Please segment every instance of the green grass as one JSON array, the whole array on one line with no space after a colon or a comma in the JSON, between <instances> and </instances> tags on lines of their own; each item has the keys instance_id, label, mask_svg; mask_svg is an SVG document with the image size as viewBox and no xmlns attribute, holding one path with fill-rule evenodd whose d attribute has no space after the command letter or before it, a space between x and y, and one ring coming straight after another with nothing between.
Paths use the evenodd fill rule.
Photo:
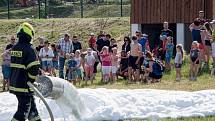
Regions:
<instances>
[{"instance_id":1,"label":"green grass","mask_svg":"<svg viewBox=\"0 0 215 121\"><path fill-rule=\"evenodd\" d=\"M97 88L122 89L157 89L168 90L191 91L195 91L211 89L215 89L215 76L211 76L209 73L211 72L205 72L199 75L197 81L189 81L189 63L188 59L185 59L182 68L182 75L183 77L181 81L180 82L176 82L175 80L176 74L174 67L171 72L165 72L161 82L157 83L149 84L142 83L132 84L128 84L126 80L124 80L121 78L118 79L117 83L105 85L101 84L101 74L97 74L95 83L92 85L84 85L84 83L77 87L86 88L84 87L91 88Z\"/></svg>"},{"instance_id":2,"label":"green grass","mask_svg":"<svg viewBox=\"0 0 215 121\"><path fill-rule=\"evenodd\" d=\"M128 35L130 30L130 22L129 18L125 17L126 18L86 18L82 19L78 18L62 19L46 19L22 20L6 20L0 19L0 53L3 48L4 48L6 43L8 43L6 39L11 35L15 35L19 25L23 22L26 21L30 22L34 27L36 34L33 42L35 46L36 45L38 44L37 37L42 36L49 40L51 42L57 42L65 33L69 33L72 35L80 35L80 37L82 44L86 47L88 39L88 34L92 32L96 34L98 34L101 30L111 34L114 38L120 37L126 35Z\"/></svg>"}]
</instances>

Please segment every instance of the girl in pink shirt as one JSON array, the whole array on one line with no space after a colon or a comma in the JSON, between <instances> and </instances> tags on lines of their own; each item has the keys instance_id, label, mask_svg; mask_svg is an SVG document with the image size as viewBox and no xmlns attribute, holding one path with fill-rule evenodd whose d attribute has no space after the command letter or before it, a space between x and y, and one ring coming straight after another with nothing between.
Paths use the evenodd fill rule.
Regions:
<instances>
[{"instance_id":1,"label":"girl in pink shirt","mask_svg":"<svg viewBox=\"0 0 215 121\"><path fill-rule=\"evenodd\" d=\"M111 62L111 56L109 52L109 48L106 46L105 45L102 49L102 51L100 55L102 64L102 69L103 81L104 83L108 83L110 79L111 65L112 67Z\"/></svg>"}]
</instances>

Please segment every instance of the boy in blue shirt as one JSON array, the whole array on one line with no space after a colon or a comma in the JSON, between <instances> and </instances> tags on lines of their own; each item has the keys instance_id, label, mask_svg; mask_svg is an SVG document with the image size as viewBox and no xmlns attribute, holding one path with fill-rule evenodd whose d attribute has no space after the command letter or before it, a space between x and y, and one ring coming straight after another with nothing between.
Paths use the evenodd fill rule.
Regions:
<instances>
[{"instance_id":1,"label":"boy in blue shirt","mask_svg":"<svg viewBox=\"0 0 215 121\"><path fill-rule=\"evenodd\" d=\"M171 59L173 55L174 44L173 43L172 37L167 37L166 51L165 56L165 63L166 69L170 71L171 69Z\"/></svg>"},{"instance_id":2,"label":"boy in blue shirt","mask_svg":"<svg viewBox=\"0 0 215 121\"><path fill-rule=\"evenodd\" d=\"M68 60L66 65L68 70L69 70L68 74L68 78L69 82L74 82L76 79L77 74L76 73L77 65L77 61L75 61L75 58L73 57L75 57L73 53L70 55L70 56L69 60Z\"/></svg>"}]
</instances>

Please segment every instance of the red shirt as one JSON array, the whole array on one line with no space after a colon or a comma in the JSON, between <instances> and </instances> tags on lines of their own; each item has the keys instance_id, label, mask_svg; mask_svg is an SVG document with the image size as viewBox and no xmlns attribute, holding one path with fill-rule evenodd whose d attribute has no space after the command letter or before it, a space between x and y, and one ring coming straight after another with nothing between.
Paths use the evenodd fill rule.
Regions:
<instances>
[{"instance_id":1,"label":"red shirt","mask_svg":"<svg viewBox=\"0 0 215 121\"><path fill-rule=\"evenodd\" d=\"M101 55L102 66L111 66L111 59L110 54L101 54L100 57Z\"/></svg>"},{"instance_id":2,"label":"red shirt","mask_svg":"<svg viewBox=\"0 0 215 121\"><path fill-rule=\"evenodd\" d=\"M93 37L92 36L89 40L89 47L94 48L96 44L96 39Z\"/></svg>"}]
</instances>

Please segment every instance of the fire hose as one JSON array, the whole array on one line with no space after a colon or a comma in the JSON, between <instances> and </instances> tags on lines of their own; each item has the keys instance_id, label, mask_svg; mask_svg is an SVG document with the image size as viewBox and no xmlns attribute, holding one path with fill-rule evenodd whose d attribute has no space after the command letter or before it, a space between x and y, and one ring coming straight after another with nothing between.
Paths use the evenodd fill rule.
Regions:
<instances>
[{"instance_id":1,"label":"fire hose","mask_svg":"<svg viewBox=\"0 0 215 121\"><path fill-rule=\"evenodd\" d=\"M42 101L45 105L47 110L48 110L49 116L50 114L51 121L54 121L54 117L52 112L51 109L43 96L40 92L34 85L35 84L30 83L32 82L27 82L28 86L34 90L37 95Z\"/></svg>"}]
</instances>

